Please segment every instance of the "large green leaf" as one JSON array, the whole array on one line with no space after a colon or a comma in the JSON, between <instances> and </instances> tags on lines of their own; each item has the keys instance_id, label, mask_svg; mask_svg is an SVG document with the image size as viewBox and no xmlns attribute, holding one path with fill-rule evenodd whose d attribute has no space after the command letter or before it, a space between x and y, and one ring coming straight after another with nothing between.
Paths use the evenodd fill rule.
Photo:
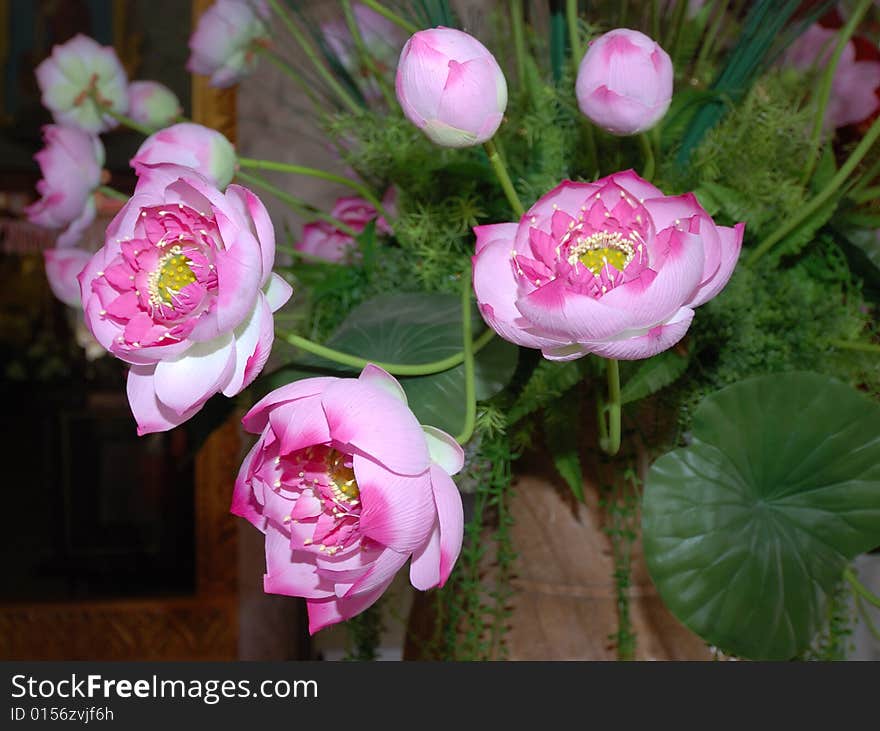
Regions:
<instances>
[{"instance_id":1,"label":"large green leaf","mask_svg":"<svg viewBox=\"0 0 880 731\"><path fill-rule=\"evenodd\" d=\"M686 625L710 643L739 656L756 659L788 659L807 647L821 624L826 595L840 579L846 564L859 554L880 545L880 407L852 388L828 377L810 373L787 373L745 380L706 398L695 412L691 445L660 457L649 472L644 498L643 525L645 555L651 575L667 607Z\"/></svg>"},{"instance_id":2,"label":"large green leaf","mask_svg":"<svg viewBox=\"0 0 880 731\"><path fill-rule=\"evenodd\" d=\"M442 294L395 294L376 297L355 308L326 343L328 347L378 362L402 364L423 364L446 358L459 352L462 346L461 307L458 296ZM406 392L410 407L422 423L432 425L454 434L462 428L466 411L464 365L428 376L398 378ZM475 382L477 400L486 400L506 386L516 367L518 348L509 342L495 338L475 356ZM310 355L299 360L296 367L282 369L271 377L271 387L275 388L291 381L316 375L316 371L329 371L346 376L354 375L355 371ZM475 335L485 328L475 311L472 316Z\"/></svg>"}]
</instances>

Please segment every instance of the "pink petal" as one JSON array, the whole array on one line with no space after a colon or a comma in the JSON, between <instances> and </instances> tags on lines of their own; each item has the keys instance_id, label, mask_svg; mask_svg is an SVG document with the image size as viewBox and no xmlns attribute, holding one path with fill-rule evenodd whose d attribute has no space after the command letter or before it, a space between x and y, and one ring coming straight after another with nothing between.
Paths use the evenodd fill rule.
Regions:
<instances>
[{"instance_id":1,"label":"pink petal","mask_svg":"<svg viewBox=\"0 0 880 731\"><path fill-rule=\"evenodd\" d=\"M463 540L464 521L463 508L460 494L455 484L449 475L438 466L433 465L430 469L432 489L438 517L440 532L440 587L446 582L460 553Z\"/></svg>"},{"instance_id":2,"label":"pink petal","mask_svg":"<svg viewBox=\"0 0 880 731\"><path fill-rule=\"evenodd\" d=\"M353 459L354 469L361 497L360 531L379 543L401 552L411 552L425 540L436 515L429 472L416 476L403 476L391 472L369 458L356 454Z\"/></svg>"},{"instance_id":3,"label":"pink petal","mask_svg":"<svg viewBox=\"0 0 880 731\"><path fill-rule=\"evenodd\" d=\"M266 571L264 578L264 591L268 593L317 599L334 596L332 589L322 584L312 555L306 552L298 551L294 552L290 547L289 538L270 522L267 526L265 543Z\"/></svg>"},{"instance_id":4,"label":"pink petal","mask_svg":"<svg viewBox=\"0 0 880 731\"><path fill-rule=\"evenodd\" d=\"M464 463L464 451L457 441L447 433L432 426L423 425L422 428L426 435L429 453L432 463L438 465L448 474L453 475L460 471Z\"/></svg>"},{"instance_id":5,"label":"pink petal","mask_svg":"<svg viewBox=\"0 0 880 731\"><path fill-rule=\"evenodd\" d=\"M727 284L736 266L740 254L745 225L744 223L738 223L734 228L717 226L717 231L721 241L721 254L719 267L714 275L708 282L704 282L688 304L689 307L697 307L715 297Z\"/></svg>"},{"instance_id":6,"label":"pink petal","mask_svg":"<svg viewBox=\"0 0 880 731\"><path fill-rule=\"evenodd\" d=\"M275 406L269 413L269 422L274 433L280 439L280 450L282 454L289 454L300 449L318 444L330 443L330 435L320 398L318 394Z\"/></svg>"},{"instance_id":7,"label":"pink petal","mask_svg":"<svg viewBox=\"0 0 880 731\"><path fill-rule=\"evenodd\" d=\"M612 358L622 360L637 360L651 357L675 345L684 337L694 317L694 311L687 307L683 307L666 323L653 328L646 333L633 337L617 340L600 341L584 343L584 347L594 354L607 358Z\"/></svg>"},{"instance_id":8,"label":"pink petal","mask_svg":"<svg viewBox=\"0 0 880 731\"><path fill-rule=\"evenodd\" d=\"M408 407L387 391L355 379L340 379L326 387L322 395L322 401L333 439L348 445L382 463L391 471L406 475L419 475L425 471L429 461L426 441L420 425Z\"/></svg>"},{"instance_id":9,"label":"pink petal","mask_svg":"<svg viewBox=\"0 0 880 731\"><path fill-rule=\"evenodd\" d=\"M268 358L274 338L273 318L265 297L260 293L255 307L248 319L234 331L235 365L233 375L222 391L228 398L236 395L253 381L261 370Z\"/></svg>"},{"instance_id":10,"label":"pink petal","mask_svg":"<svg viewBox=\"0 0 880 731\"><path fill-rule=\"evenodd\" d=\"M235 360L235 351L232 334L225 334L212 341L194 344L181 356L173 360L158 362L155 371L155 392L159 400L170 409L181 414L204 402L212 395L225 386L234 372Z\"/></svg>"},{"instance_id":11,"label":"pink petal","mask_svg":"<svg viewBox=\"0 0 880 731\"><path fill-rule=\"evenodd\" d=\"M405 391L397 380L383 369L369 362L364 368L358 378L358 380L385 391L389 393L403 404L407 405L407 399Z\"/></svg>"},{"instance_id":12,"label":"pink petal","mask_svg":"<svg viewBox=\"0 0 880 731\"><path fill-rule=\"evenodd\" d=\"M373 605L382 595L390 583L379 587L372 592L361 594L351 598L343 599L339 598L323 600L308 600L307 604L309 619L309 633L312 635L328 626L351 618Z\"/></svg>"},{"instance_id":13,"label":"pink petal","mask_svg":"<svg viewBox=\"0 0 880 731\"><path fill-rule=\"evenodd\" d=\"M339 380L333 377L318 377L295 381L276 389L267 395L254 406L249 411L242 419L243 426L248 432L257 434L262 432L268 423L270 409L276 405L323 393L327 386Z\"/></svg>"},{"instance_id":14,"label":"pink petal","mask_svg":"<svg viewBox=\"0 0 880 731\"><path fill-rule=\"evenodd\" d=\"M505 240L509 242L509 248L512 248L513 242L517 232L518 223L499 223L476 226L473 230L476 235L476 244L475 253L480 254L484 247L491 242L498 240Z\"/></svg>"},{"instance_id":15,"label":"pink petal","mask_svg":"<svg viewBox=\"0 0 880 731\"><path fill-rule=\"evenodd\" d=\"M424 591L437 587L441 582L440 572L441 558L439 523L435 523L432 530L424 544L413 553L410 569L410 582L416 589Z\"/></svg>"},{"instance_id":16,"label":"pink petal","mask_svg":"<svg viewBox=\"0 0 880 731\"><path fill-rule=\"evenodd\" d=\"M74 307L81 307L81 297L79 283L77 278L92 258L91 253L78 249L49 249L44 251L44 255L46 272L50 287L57 298L69 306Z\"/></svg>"},{"instance_id":17,"label":"pink petal","mask_svg":"<svg viewBox=\"0 0 880 731\"><path fill-rule=\"evenodd\" d=\"M167 431L185 422L197 412L201 404L186 412L178 414L163 404L156 398L154 382L154 366L131 366L128 374L127 385L127 395L131 409L137 423L137 435Z\"/></svg>"},{"instance_id":18,"label":"pink petal","mask_svg":"<svg viewBox=\"0 0 880 731\"><path fill-rule=\"evenodd\" d=\"M344 598L351 598L364 593L368 594L381 587L386 586L392 581L395 575L406 562L409 557L409 553L401 553L386 547L369 568L344 594Z\"/></svg>"}]
</instances>

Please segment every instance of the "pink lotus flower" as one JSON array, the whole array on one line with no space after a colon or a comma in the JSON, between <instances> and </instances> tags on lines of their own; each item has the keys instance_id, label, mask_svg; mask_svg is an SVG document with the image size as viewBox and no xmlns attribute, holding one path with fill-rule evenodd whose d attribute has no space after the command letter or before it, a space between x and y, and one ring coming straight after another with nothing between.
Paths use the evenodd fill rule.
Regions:
<instances>
[{"instance_id":1,"label":"pink lotus flower","mask_svg":"<svg viewBox=\"0 0 880 731\"><path fill-rule=\"evenodd\" d=\"M456 148L480 144L490 139L500 126L507 103L507 84L503 73L494 57L478 40L459 30L440 27L417 32L407 42L401 54L397 70L396 85L397 97L407 118L437 144Z\"/></svg>"},{"instance_id":2,"label":"pink lotus flower","mask_svg":"<svg viewBox=\"0 0 880 731\"><path fill-rule=\"evenodd\" d=\"M858 123L874 114L880 106L875 90L880 86L880 62L869 60L856 60L856 48L851 39L844 48L832 80L832 89L825 115L825 128L830 129ZM790 46L784 57L784 63L800 70L820 69L828 64L835 48L838 31L814 24Z\"/></svg>"},{"instance_id":3,"label":"pink lotus flower","mask_svg":"<svg viewBox=\"0 0 880 731\"><path fill-rule=\"evenodd\" d=\"M128 398L141 434L167 430L189 419L216 392L232 397L252 382L265 364L274 338L272 314L292 295L288 284L272 272L275 250L274 228L261 201L247 189L232 184L223 195L204 177L190 169L172 165L152 166L149 177L139 179L133 196L107 227L105 242L79 277L87 325L104 348L131 365L128 377Z\"/></svg>"},{"instance_id":4,"label":"pink lotus flower","mask_svg":"<svg viewBox=\"0 0 880 731\"><path fill-rule=\"evenodd\" d=\"M740 252L744 223L732 228L717 226L692 195L668 196L629 170L589 184L565 181L541 198L518 222L477 226L477 252L474 258L474 289L485 322L505 339L524 346L541 349L546 359L571 360L592 353L608 358L632 360L650 357L676 344L685 335L694 315L693 309L717 295L730 278Z\"/></svg>"},{"instance_id":5,"label":"pink lotus flower","mask_svg":"<svg viewBox=\"0 0 880 731\"><path fill-rule=\"evenodd\" d=\"M462 468L463 452L457 443L443 431L419 425L398 382L379 367L368 365L358 378L313 378L294 382L269 394L243 418L245 429L261 436L243 463L234 489L231 512L248 520L266 535L266 572L263 585L267 592L306 598L311 633L360 613L380 597L401 567L410 559L410 581L422 591L445 584L461 550L463 531L463 511L460 495L450 476Z\"/></svg>"},{"instance_id":6,"label":"pink lotus flower","mask_svg":"<svg viewBox=\"0 0 880 731\"><path fill-rule=\"evenodd\" d=\"M669 56L656 42L638 31L616 28L592 41L579 66L576 84L576 94L581 111L597 125L614 135L634 135L651 128L664 116L671 102L673 87L673 67Z\"/></svg>"},{"instance_id":7,"label":"pink lotus flower","mask_svg":"<svg viewBox=\"0 0 880 731\"><path fill-rule=\"evenodd\" d=\"M343 262L351 255L356 243L353 236L325 221L317 221L304 225L301 239L293 246L296 250L316 258L331 262ZM390 235L394 232L384 217L378 215L376 208L368 201L359 197L339 197L332 211L332 216L350 227L358 233L362 232L370 221L376 220L376 228L379 233ZM394 215L396 192L393 187L387 191L382 203L384 208L390 215Z\"/></svg>"},{"instance_id":8,"label":"pink lotus flower","mask_svg":"<svg viewBox=\"0 0 880 731\"><path fill-rule=\"evenodd\" d=\"M366 50L382 73L394 67L405 39L396 25L375 11L359 3L353 3L352 8L353 16ZM363 67L354 41L344 18L321 25L321 32L329 48L349 74L356 80L364 78L365 82L364 92L368 99L378 99L381 95L380 89L374 79L369 78L370 70Z\"/></svg>"},{"instance_id":9,"label":"pink lotus flower","mask_svg":"<svg viewBox=\"0 0 880 731\"><path fill-rule=\"evenodd\" d=\"M190 72L211 77L211 86L225 88L235 84L254 70L257 64L256 46L267 42L270 36L266 23L269 13L265 3L258 0L218 0L199 17L197 26L189 41L191 54L186 67Z\"/></svg>"},{"instance_id":10,"label":"pink lotus flower","mask_svg":"<svg viewBox=\"0 0 880 731\"><path fill-rule=\"evenodd\" d=\"M128 114L132 119L141 124L154 129L164 127L172 122L182 114L182 107L176 95L169 88L162 84L154 81L134 81L129 86L129 109Z\"/></svg>"},{"instance_id":11,"label":"pink lotus flower","mask_svg":"<svg viewBox=\"0 0 880 731\"><path fill-rule=\"evenodd\" d=\"M164 163L176 164L193 169L209 180L220 189L224 189L231 181L234 176L236 167L236 154L232 145L224 135L213 129L194 123L179 123L156 132L144 141L130 162L139 177L148 177L153 166Z\"/></svg>"},{"instance_id":12,"label":"pink lotus flower","mask_svg":"<svg viewBox=\"0 0 880 731\"><path fill-rule=\"evenodd\" d=\"M77 127L89 132L102 132L118 125L115 119L102 111L109 108L117 113L125 113L128 107L127 82L125 71L112 47L103 47L89 37L79 34L65 43L54 47L51 55L36 67L35 73L42 95L42 103L51 111L56 122Z\"/></svg>"},{"instance_id":13,"label":"pink lotus flower","mask_svg":"<svg viewBox=\"0 0 880 731\"><path fill-rule=\"evenodd\" d=\"M95 218L96 209L93 194L100 182L105 156L104 149L98 137L77 128L46 124L42 129L45 146L35 156L44 177L35 185L42 198L26 208L26 215L31 222L47 228L67 228L57 239L57 245L63 247L75 245L85 229Z\"/></svg>"}]
</instances>

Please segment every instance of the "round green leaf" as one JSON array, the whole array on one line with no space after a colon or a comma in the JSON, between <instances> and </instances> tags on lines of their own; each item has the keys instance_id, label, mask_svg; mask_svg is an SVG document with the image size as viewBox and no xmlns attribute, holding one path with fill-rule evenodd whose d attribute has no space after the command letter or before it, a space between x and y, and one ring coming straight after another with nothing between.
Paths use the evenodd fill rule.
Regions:
<instances>
[{"instance_id":1,"label":"round green leaf","mask_svg":"<svg viewBox=\"0 0 880 731\"><path fill-rule=\"evenodd\" d=\"M646 485L643 508L643 540L648 567L658 591L674 615L706 641L736 655L756 659L789 659L807 647L822 623L826 595L840 579L846 564L859 554L880 545L880 407L850 387L828 377L811 373L787 373L745 380L705 398L694 415L692 444L662 456L651 468Z\"/></svg>"}]
</instances>

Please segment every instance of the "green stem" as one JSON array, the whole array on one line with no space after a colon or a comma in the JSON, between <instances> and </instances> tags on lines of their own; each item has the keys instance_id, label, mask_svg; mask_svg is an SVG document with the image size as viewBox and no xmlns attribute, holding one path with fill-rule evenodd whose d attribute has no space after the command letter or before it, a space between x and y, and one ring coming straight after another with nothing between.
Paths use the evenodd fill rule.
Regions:
<instances>
[{"instance_id":1,"label":"green stem","mask_svg":"<svg viewBox=\"0 0 880 731\"><path fill-rule=\"evenodd\" d=\"M746 261L747 265L752 266L768 251L776 244L794 230L832 197L848 178L868 152L880 134L880 117L873 123L858 145L825 188L765 239L752 253Z\"/></svg>"},{"instance_id":2,"label":"green stem","mask_svg":"<svg viewBox=\"0 0 880 731\"><path fill-rule=\"evenodd\" d=\"M523 20L523 0L510 0L510 6L509 11L512 23L512 29L518 81L523 90L528 90L529 85L527 80L526 61L526 47Z\"/></svg>"},{"instance_id":3,"label":"green stem","mask_svg":"<svg viewBox=\"0 0 880 731\"><path fill-rule=\"evenodd\" d=\"M838 349L845 349L864 352L880 354L880 345L856 341L834 340L830 340L829 344Z\"/></svg>"},{"instance_id":4,"label":"green stem","mask_svg":"<svg viewBox=\"0 0 880 731\"><path fill-rule=\"evenodd\" d=\"M247 173L240 170L236 172L236 177L242 181L265 190L283 202L298 214L328 222L336 228L353 237L358 237L358 232L342 221L318 209L307 202L279 188L261 176Z\"/></svg>"},{"instance_id":5,"label":"green stem","mask_svg":"<svg viewBox=\"0 0 880 731\"><path fill-rule=\"evenodd\" d=\"M856 594L874 606L880 609L880 596L875 595L859 581L857 577L850 567L847 567L844 572L844 577L849 583Z\"/></svg>"},{"instance_id":6,"label":"green stem","mask_svg":"<svg viewBox=\"0 0 880 731\"><path fill-rule=\"evenodd\" d=\"M866 203L880 198L880 186L871 186L873 187L864 188L851 194L850 197L856 204Z\"/></svg>"},{"instance_id":7,"label":"green stem","mask_svg":"<svg viewBox=\"0 0 880 731\"><path fill-rule=\"evenodd\" d=\"M810 141L807 150L807 157L801 181L804 186L808 183L812 175L818 160L818 151L824 124L825 116L831 93L833 80L838 63L858 24L872 4L874 0L861 0L844 26L839 33L834 51L823 71L818 90L816 115L814 119Z\"/></svg>"},{"instance_id":8,"label":"green stem","mask_svg":"<svg viewBox=\"0 0 880 731\"><path fill-rule=\"evenodd\" d=\"M582 47L580 42L580 38L578 18L578 0L566 0L566 20L568 28L570 48L574 73L576 76L582 55Z\"/></svg>"},{"instance_id":9,"label":"green stem","mask_svg":"<svg viewBox=\"0 0 880 731\"><path fill-rule=\"evenodd\" d=\"M446 371L463 363L465 359L464 350L443 359L423 364L401 364L385 363L362 358L329 348L292 333L277 332L278 336L290 344L304 351L331 361L354 368L363 368L369 363L379 366L392 375L403 376L421 376L430 375ZM473 354L478 352L494 337L494 331L488 329L473 341Z\"/></svg>"},{"instance_id":10,"label":"green stem","mask_svg":"<svg viewBox=\"0 0 880 731\"><path fill-rule=\"evenodd\" d=\"M137 122L124 114L119 113L106 106L98 105L103 114L110 116L123 125L146 136L151 136L154 132L154 130Z\"/></svg>"},{"instance_id":11,"label":"green stem","mask_svg":"<svg viewBox=\"0 0 880 731\"><path fill-rule=\"evenodd\" d=\"M662 45L668 52L674 65L676 62L679 44L687 17L688 0L677 0L670 31L665 44Z\"/></svg>"},{"instance_id":12,"label":"green stem","mask_svg":"<svg viewBox=\"0 0 880 731\"><path fill-rule=\"evenodd\" d=\"M720 30L725 20L730 0L723 0L718 8L701 46L694 68L694 77L701 80L704 67L707 62L712 50L714 50L715 42L718 36Z\"/></svg>"},{"instance_id":13,"label":"green stem","mask_svg":"<svg viewBox=\"0 0 880 731\"><path fill-rule=\"evenodd\" d=\"M104 185L101 185L96 189L101 193L107 197L117 200L127 202L131 196Z\"/></svg>"},{"instance_id":14,"label":"green stem","mask_svg":"<svg viewBox=\"0 0 880 731\"><path fill-rule=\"evenodd\" d=\"M396 99L387 84L387 80L378 67L374 59L367 48L353 12L350 0L342 0L342 8L346 23L353 40L359 58L375 79L384 98L389 108L393 110L397 107Z\"/></svg>"},{"instance_id":15,"label":"green stem","mask_svg":"<svg viewBox=\"0 0 880 731\"><path fill-rule=\"evenodd\" d=\"M561 79L565 55L565 27L566 23L564 14L561 7L561 0L549 0L550 8L550 60L553 79L555 83Z\"/></svg>"},{"instance_id":16,"label":"green stem","mask_svg":"<svg viewBox=\"0 0 880 731\"><path fill-rule=\"evenodd\" d=\"M401 17L385 7L380 3L375 0L361 0L362 4L367 6L404 30L411 34L418 32L419 28L415 25Z\"/></svg>"},{"instance_id":17,"label":"green stem","mask_svg":"<svg viewBox=\"0 0 880 731\"><path fill-rule=\"evenodd\" d=\"M655 157L652 145L647 133L637 135L638 141L641 147L644 159L644 166L642 176L646 181L651 181L654 175L655 169Z\"/></svg>"},{"instance_id":18,"label":"green stem","mask_svg":"<svg viewBox=\"0 0 880 731\"><path fill-rule=\"evenodd\" d=\"M467 443L473 435L476 419L476 406L475 373L472 334L471 307L472 277L470 267L462 275L461 303L462 307L463 356L464 360L466 411L464 425L461 432L455 439L462 445Z\"/></svg>"},{"instance_id":19,"label":"green stem","mask_svg":"<svg viewBox=\"0 0 880 731\"><path fill-rule=\"evenodd\" d=\"M371 203L387 219L387 215L378 198L364 185L340 175L315 168L274 161L239 157L238 162L240 167L275 171L312 177L325 180L343 185L357 192Z\"/></svg>"},{"instance_id":20,"label":"green stem","mask_svg":"<svg viewBox=\"0 0 880 731\"><path fill-rule=\"evenodd\" d=\"M621 411L619 365L617 359L606 359L606 369L608 385L608 400L601 409L600 418L600 448L612 457L619 451L621 439ZM606 416L608 420L606 428L605 422Z\"/></svg>"},{"instance_id":21,"label":"green stem","mask_svg":"<svg viewBox=\"0 0 880 731\"><path fill-rule=\"evenodd\" d=\"M363 110L337 80L319 57L314 47L298 26L287 10L279 0L267 0L275 13L282 21L293 38L297 41L303 52L311 62L320 76L335 93L342 103L354 114L359 115Z\"/></svg>"},{"instance_id":22,"label":"green stem","mask_svg":"<svg viewBox=\"0 0 880 731\"><path fill-rule=\"evenodd\" d=\"M493 140L490 139L483 145L498 180L518 220L525 214L525 210L517 194L505 165L498 152Z\"/></svg>"}]
</instances>

